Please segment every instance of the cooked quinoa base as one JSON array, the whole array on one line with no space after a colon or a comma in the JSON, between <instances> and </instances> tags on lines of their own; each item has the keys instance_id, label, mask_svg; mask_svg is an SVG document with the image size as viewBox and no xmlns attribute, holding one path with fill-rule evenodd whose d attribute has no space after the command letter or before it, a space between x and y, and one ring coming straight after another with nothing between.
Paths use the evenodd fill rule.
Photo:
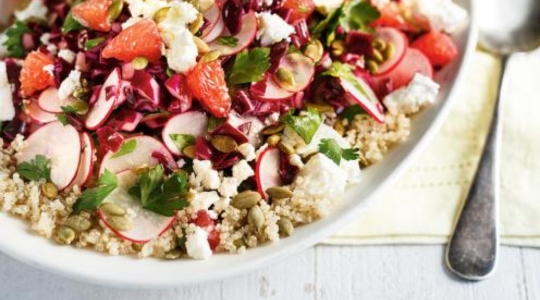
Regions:
<instances>
[{"instance_id":1,"label":"cooked quinoa base","mask_svg":"<svg viewBox=\"0 0 540 300\"><path fill-rule=\"evenodd\" d=\"M58 231L72 212L72 207L82 192L77 185L68 191L64 191L52 200L41 193L41 186L46 182L24 182L16 171L17 154L24 146L23 136L19 136L7 148L0 138L0 210L27 221L34 233L61 243L57 237ZM220 197L211 210L215 215L219 215L222 220L215 226L220 235L220 243L215 252L242 253L246 248L250 248L262 243L280 240L279 228L277 223L281 217L289 218L295 227L313 222L327 214L340 199L325 197L318 199L305 199L300 192L290 199L273 201L270 205L263 200L259 204L265 218L263 229L258 232L246 222L247 210L237 209L230 205L231 197ZM71 245L79 248L86 248L114 255L131 255L141 257L169 258L170 251L177 248L180 239L195 231L196 226L189 221L198 213L190 207L177 213L177 218L173 226L159 237L144 244L136 244L118 237L94 215L86 212L82 214L92 221L92 228L78 233ZM390 147L406 139L410 132L410 117L394 110L387 112L384 124L377 122L367 115L358 115L351 122L327 118L327 122L342 129L344 137L352 146L360 148L361 164L367 166L380 161ZM207 191L193 173L189 180L193 192L198 193ZM223 173L218 174L223 180Z\"/></svg>"}]
</instances>

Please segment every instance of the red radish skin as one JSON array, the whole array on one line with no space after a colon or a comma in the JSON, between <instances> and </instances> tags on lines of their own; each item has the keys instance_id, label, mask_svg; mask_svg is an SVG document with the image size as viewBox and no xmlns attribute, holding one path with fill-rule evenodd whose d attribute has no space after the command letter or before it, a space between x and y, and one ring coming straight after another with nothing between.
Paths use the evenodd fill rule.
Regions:
<instances>
[{"instance_id":1,"label":"red radish skin","mask_svg":"<svg viewBox=\"0 0 540 300\"><path fill-rule=\"evenodd\" d=\"M269 188L277 186L282 186L283 184L281 177L279 173L280 165L280 150L276 148L267 148L260 154L256 163L255 176L258 191L265 199L269 198L265 191Z\"/></svg>"},{"instance_id":2,"label":"red radish skin","mask_svg":"<svg viewBox=\"0 0 540 300\"><path fill-rule=\"evenodd\" d=\"M217 50L221 52L221 56L228 56L236 54L241 51L245 49L251 45L256 36L257 30L257 19L254 12L252 11L243 16L242 28L239 33L233 36L238 39L238 43L235 47L231 47L219 44L219 39L213 41L208 44L211 50ZM220 36L229 36L231 35L226 28Z\"/></svg>"},{"instance_id":3,"label":"red radish skin","mask_svg":"<svg viewBox=\"0 0 540 300\"><path fill-rule=\"evenodd\" d=\"M387 43L393 44L395 48L395 54L390 58L386 61L379 65L379 70L375 76L383 76L387 74L393 70L403 59L408 48L408 38L400 31L394 28L388 27L384 27L382 28L378 28L376 33L377 37L381 39Z\"/></svg>"},{"instance_id":4,"label":"red radish skin","mask_svg":"<svg viewBox=\"0 0 540 300\"><path fill-rule=\"evenodd\" d=\"M346 92L346 96L349 100L355 104L359 104L364 110L378 122L383 123L385 118L384 117L384 109L374 92L371 88L364 80L360 78L356 78L358 83L362 88L360 91L353 83L349 81L344 79L340 79L340 83Z\"/></svg>"},{"instance_id":5,"label":"red radish skin","mask_svg":"<svg viewBox=\"0 0 540 300\"><path fill-rule=\"evenodd\" d=\"M173 134L187 134L192 135L196 138L203 135L207 132L208 122L208 117L201 112L196 111L192 111L177 115L169 119L162 132L162 139L165 145L173 155L181 156L182 154L178 148L174 143L170 135Z\"/></svg>"},{"instance_id":6,"label":"red radish skin","mask_svg":"<svg viewBox=\"0 0 540 300\"><path fill-rule=\"evenodd\" d=\"M104 201L104 203L112 203L120 206L126 209L131 209L137 214L132 221L133 225L132 229L125 231L118 231L111 226L107 219L107 215L99 209L96 214L103 222L109 228L119 237L137 244L145 243L153 239L158 237L172 227L176 217L168 217L160 215L148 210L143 209L140 204L140 200L134 198L129 194L128 190L137 183L138 177L130 169L116 174L118 181L118 188L111 193Z\"/></svg>"},{"instance_id":7,"label":"red radish skin","mask_svg":"<svg viewBox=\"0 0 540 300\"><path fill-rule=\"evenodd\" d=\"M297 53L292 53L285 56L280 63L279 68L283 68L287 70L291 71L294 79L294 85L283 85L279 84L279 81L274 73L274 81L277 82L280 87L290 92L294 93L299 92L305 90L312 81L315 73L315 67L311 59L301 54Z\"/></svg>"},{"instance_id":8,"label":"red radish skin","mask_svg":"<svg viewBox=\"0 0 540 300\"><path fill-rule=\"evenodd\" d=\"M41 124L46 124L57 120L57 116L56 114L45 111L39 107L38 103L35 101L30 100L30 101L25 102L25 106L24 113L31 119L32 123L38 124L43 125Z\"/></svg>"},{"instance_id":9,"label":"red radish skin","mask_svg":"<svg viewBox=\"0 0 540 300\"><path fill-rule=\"evenodd\" d=\"M92 137L88 133L84 132L81 135L81 143L82 147L81 152L81 156L76 176L72 183L71 182L70 187L76 186L82 187L86 185L89 181L91 177L94 166L95 159L94 161L95 148Z\"/></svg>"},{"instance_id":10,"label":"red radish skin","mask_svg":"<svg viewBox=\"0 0 540 300\"><path fill-rule=\"evenodd\" d=\"M115 104L121 102L118 98L125 96L121 88L122 82L120 69L116 68L111 72L100 91L97 100L91 107L87 115L86 122L86 127L90 130L95 130L105 123L115 107ZM108 97L107 92L108 89L113 89L114 93L112 97Z\"/></svg>"},{"instance_id":11,"label":"red radish skin","mask_svg":"<svg viewBox=\"0 0 540 300\"><path fill-rule=\"evenodd\" d=\"M38 155L44 156L50 160L51 166L50 180L60 190L62 190L71 184L75 177L78 169L80 159L81 141L80 135L74 127L70 125L64 125L58 121L47 124L35 131L26 141L26 144L21 153L17 163L28 162L34 159Z\"/></svg>"},{"instance_id":12,"label":"red radish skin","mask_svg":"<svg viewBox=\"0 0 540 300\"><path fill-rule=\"evenodd\" d=\"M262 82L252 83L250 91L252 92L253 96L260 100L265 101L279 101L288 99L292 97L294 93L286 90L279 86L280 85L276 82L271 74L267 74L265 78ZM265 86L264 92L260 93L258 86Z\"/></svg>"},{"instance_id":13,"label":"red radish skin","mask_svg":"<svg viewBox=\"0 0 540 300\"><path fill-rule=\"evenodd\" d=\"M105 155L101 163L100 170L100 174L107 170L113 173L117 173L146 165L151 167L157 165L161 162L152 155L154 152L162 154L166 160L174 162L174 159L166 147L158 140L152 137L140 135L142 136L135 136L124 140L125 143L135 140L137 144L133 152L127 154L119 157L113 158L115 153L109 152Z\"/></svg>"},{"instance_id":14,"label":"red radish skin","mask_svg":"<svg viewBox=\"0 0 540 300\"><path fill-rule=\"evenodd\" d=\"M206 28L204 29L201 36L204 41L208 43L212 42L220 36L223 32L225 28L225 24L223 20L221 10L218 5L215 3L209 10L204 13L204 18L211 24Z\"/></svg>"},{"instance_id":15,"label":"red radish skin","mask_svg":"<svg viewBox=\"0 0 540 300\"><path fill-rule=\"evenodd\" d=\"M40 95L38 99L38 104L40 108L44 111L51 113L63 113L62 107L69 106L72 102L71 98L64 101L58 97L58 90L54 86L43 91Z\"/></svg>"},{"instance_id":16,"label":"red radish skin","mask_svg":"<svg viewBox=\"0 0 540 300\"><path fill-rule=\"evenodd\" d=\"M433 79L433 69L427 57L418 50L410 48L409 47L404 58L398 66L384 76L380 76L374 77L375 86L380 86L387 81L390 81L394 90L407 85L412 79L416 73L420 73Z\"/></svg>"}]
</instances>

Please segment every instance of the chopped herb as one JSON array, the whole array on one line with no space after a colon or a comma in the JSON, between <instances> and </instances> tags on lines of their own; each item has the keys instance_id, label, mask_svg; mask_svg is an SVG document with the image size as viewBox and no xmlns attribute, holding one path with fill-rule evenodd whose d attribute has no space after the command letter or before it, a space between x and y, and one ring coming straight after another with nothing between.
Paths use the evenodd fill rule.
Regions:
<instances>
[{"instance_id":1,"label":"chopped herb","mask_svg":"<svg viewBox=\"0 0 540 300\"><path fill-rule=\"evenodd\" d=\"M185 147L190 146L195 144L195 138L193 135L185 134L171 134L169 135L180 152L182 152Z\"/></svg>"},{"instance_id":2,"label":"chopped herb","mask_svg":"<svg viewBox=\"0 0 540 300\"><path fill-rule=\"evenodd\" d=\"M360 114L366 114L366 112L361 106L357 105L354 105L347 108L341 113L341 117L346 119L350 121L354 120L355 117Z\"/></svg>"},{"instance_id":3,"label":"chopped herb","mask_svg":"<svg viewBox=\"0 0 540 300\"><path fill-rule=\"evenodd\" d=\"M344 63L338 62L334 62L329 69L322 74L323 75L331 76L345 80L349 82L364 95L369 98L367 93L362 86L358 81L358 78L354 74L354 69L351 65Z\"/></svg>"},{"instance_id":4,"label":"chopped herb","mask_svg":"<svg viewBox=\"0 0 540 300\"><path fill-rule=\"evenodd\" d=\"M88 40L84 43L84 47L86 50L90 50L97 46L101 44L105 41L105 38L103 37L100 37L96 38Z\"/></svg>"},{"instance_id":5,"label":"chopped herb","mask_svg":"<svg viewBox=\"0 0 540 300\"><path fill-rule=\"evenodd\" d=\"M188 189L187 186L188 175L183 172L175 173L167 178L164 177L164 169L162 165L158 166L141 175L139 183L129 190L130 195L138 198L141 202L143 208L164 216L174 216L175 212L188 206L188 202L186 199Z\"/></svg>"},{"instance_id":6,"label":"chopped herb","mask_svg":"<svg viewBox=\"0 0 540 300\"><path fill-rule=\"evenodd\" d=\"M309 144L319 127L322 121L321 115L317 109L309 108L308 107L308 111L304 111L298 116L294 116L292 110L287 113L281 117L280 121L285 124L292 128L305 142Z\"/></svg>"},{"instance_id":7,"label":"chopped herb","mask_svg":"<svg viewBox=\"0 0 540 300\"><path fill-rule=\"evenodd\" d=\"M112 157L113 158L117 158L131 153L136 149L137 145L137 140L134 139L127 142L124 142L120 148Z\"/></svg>"},{"instance_id":8,"label":"chopped herb","mask_svg":"<svg viewBox=\"0 0 540 300\"><path fill-rule=\"evenodd\" d=\"M84 28L79 22L74 19L71 12L70 11L66 17L66 18L62 27L62 33L68 33L72 31L80 30L80 29Z\"/></svg>"},{"instance_id":9,"label":"chopped herb","mask_svg":"<svg viewBox=\"0 0 540 300\"><path fill-rule=\"evenodd\" d=\"M370 32L369 24L380 18L381 15L377 8L372 5L367 1L356 0L348 3L344 6L343 14L340 19L340 23L346 31L350 31L357 30Z\"/></svg>"},{"instance_id":10,"label":"chopped herb","mask_svg":"<svg viewBox=\"0 0 540 300\"><path fill-rule=\"evenodd\" d=\"M225 36L218 38L218 44L230 47L236 47L238 43L238 38L231 36Z\"/></svg>"},{"instance_id":11,"label":"chopped herb","mask_svg":"<svg viewBox=\"0 0 540 300\"><path fill-rule=\"evenodd\" d=\"M67 114L65 113L60 113L56 116L58 120L59 121L65 126L69 124L68 117L67 119Z\"/></svg>"},{"instance_id":12,"label":"chopped herb","mask_svg":"<svg viewBox=\"0 0 540 300\"><path fill-rule=\"evenodd\" d=\"M111 173L109 170L105 170L105 171L99 178L99 184L97 187L85 190L81 196L76 202L73 207L73 212L78 213L84 210L89 211L93 211L97 209L102 203L118 186L118 182L115 174Z\"/></svg>"},{"instance_id":13,"label":"chopped herb","mask_svg":"<svg viewBox=\"0 0 540 300\"><path fill-rule=\"evenodd\" d=\"M22 44L23 35L31 32L26 23L20 21L16 21L11 27L9 27L6 31L7 40L2 44L7 47L8 52L7 56L21 58L25 55L25 51Z\"/></svg>"},{"instance_id":14,"label":"chopped herb","mask_svg":"<svg viewBox=\"0 0 540 300\"><path fill-rule=\"evenodd\" d=\"M226 122L226 119L217 118L213 116L210 116L208 124L208 131L210 132L214 131L217 127Z\"/></svg>"},{"instance_id":15,"label":"chopped herb","mask_svg":"<svg viewBox=\"0 0 540 300\"><path fill-rule=\"evenodd\" d=\"M251 50L245 50L239 53L236 58L233 66L228 75L228 82L230 85L234 85L257 82L263 79L264 75L271 65L269 56L270 52L270 48L254 48Z\"/></svg>"},{"instance_id":16,"label":"chopped herb","mask_svg":"<svg viewBox=\"0 0 540 300\"><path fill-rule=\"evenodd\" d=\"M351 160L355 160L359 158L359 153L358 155L359 149L357 148L351 149L347 149L341 148L335 139L322 139L319 145L319 152L327 156L338 165L340 164L342 158L349 161Z\"/></svg>"},{"instance_id":17,"label":"chopped herb","mask_svg":"<svg viewBox=\"0 0 540 300\"><path fill-rule=\"evenodd\" d=\"M334 41L335 37L335 32L339 25L339 20L343 13L343 6L342 6L331 13L312 30L312 37L319 39L322 41L326 41L326 45L329 46Z\"/></svg>"},{"instance_id":18,"label":"chopped herb","mask_svg":"<svg viewBox=\"0 0 540 300\"><path fill-rule=\"evenodd\" d=\"M39 181L40 179L44 179L50 182L50 173L51 171L50 160L45 157L41 155L36 155L35 158L28 162L24 162L20 163L17 167L17 173L24 178L31 181Z\"/></svg>"},{"instance_id":19,"label":"chopped herb","mask_svg":"<svg viewBox=\"0 0 540 300\"><path fill-rule=\"evenodd\" d=\"M61 108L64 113L71 114L76 114L78 112L76 108L70 105L71 106L62 106Z\"/></svg>"}]
</instances>

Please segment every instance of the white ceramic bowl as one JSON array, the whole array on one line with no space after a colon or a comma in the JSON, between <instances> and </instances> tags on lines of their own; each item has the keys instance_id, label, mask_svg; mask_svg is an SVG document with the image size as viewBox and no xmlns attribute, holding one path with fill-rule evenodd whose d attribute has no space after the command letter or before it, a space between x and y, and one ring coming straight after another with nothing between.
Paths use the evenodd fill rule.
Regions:
<instances>
[{"instance_id":1,"label":"white ceramic bowl","mask_svg":"<svg viewBox=\"0 0 540 300\"><path fill-rule=\"evenodd\" d=\"M459 89L463 85L467 68L476 44L476 40L474 0L459 0L455 1L470 12L470 23L454 37L461 54L455 62L437 75L437 81L441 83L441 90L439 101L416 116L412 124L412 132L408 141L394 148L387 154L382 162L364 171L363 180L360 184L349 189L343 202L325 218L296 230L294 235L279 242L248 250L244 255L216 255L206 261L185 260L171 261L162 261L154 259L138 259L130 257L116 257L102 255L91 251L59 246L48 240L30 233L28 224L0 212L0 250L17 259L33 266L75 279L99 284L115 286L145 288L168 287L216 280L246 272L269 264L301 250L312 246L337 231L355 218L360 216L368 203L412 162L413 158L433 135L447 115ZM5 15L7 2L12 0L0 0L3 9L0 15Z\"/></svg>"}]
</instances>

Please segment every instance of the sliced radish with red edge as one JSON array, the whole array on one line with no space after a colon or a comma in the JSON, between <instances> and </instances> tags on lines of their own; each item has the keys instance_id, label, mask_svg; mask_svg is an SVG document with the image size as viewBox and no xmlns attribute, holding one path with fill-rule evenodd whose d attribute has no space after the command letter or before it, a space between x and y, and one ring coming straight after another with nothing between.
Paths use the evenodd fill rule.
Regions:
<instances>
[{"instance_id":1,"label":"sliced radish with red edge","mask_svg":"<svg viewBox=\"0 0 540 300\"><path fill-rule=\"evenodd\" d=\"M407 85L412 79L416 73L419 73L433 79L433 68L427 57L420 51L412 48L408 48L404 58L392 71L383 76L374 77L375 86L379 86L387 81L391 82L393 90L395 90Z\"/></svg>"},{"instance_id":2,"label":"sliced radish with red edge","mask_svg":"<svg viewBox=\"0 0 540 300\"><path fill-rule=\"evenodd\" d=\"M263 80L259 82L251 84L250 91L253 96L260 100L267 101L278 101L285 100L291 98L294 94L294 92L287 91L287 90L279 86L280 85L276 82L271 74L267 74Z\"/></svg>"},{"instance_id":3,"label":"sliced radish with red edge","mask_svg":"<svg viewBox=\"0 0 540 300\"><path fill-rule=\"evenodd\" d=\"M221 10L215 2L214 5L207 11L203 14L205 19L210 23L203 31L201 36L204 41L208 43L213 41L221 35L225 28L225 24L223 20Z\"/></svg>"},{"instance_id":4,"label":"sliced radish with red edge","mask_svg":"<svg viewBox=\"0 0 540 300\"><path fill-rule=\"evenodd\" d=\"M125 96L121 88L122 84L120 68L116 68L111 73L101 88L97 99L95 103L93 103L86 117L86 127L91 130L95 130L105 123L115 107L115 104L122 102L120 98Z\"/></svg>"},{"instance_id":5,"label":"sliced radish with red edge","mask_svg":"<svg viewBox=\"0 0 540 300\"><path fill-rule=\"evenodd\" d=\"M255 176L258 191L265 199L269 198L265 191L269 188L283 185L281 177L279 173L280 167L280 150L276 148L267 148L260 154L258 158L256 163Z\"/></svg>"},{"instance_id":6,"label":"sliced radish with red edge","mask_svg":"<svg viewBox=\"0 0 540 300\"><path fill-rule=\"evenodd\" d=\"M257 19L255 14L252 10L243 17L242 28L239 33L233 36L237 41L236 45L232 47L226 45L220 44L219 38L213 41L208 44L211 50L217 50L221 52L221 56L228 56L233 55L245 49L251 45L256 36L257 30ZM223 37L227 37L232 36L226 28L221 35Z\"/></svg>"},{"instance_id":7,"label":"sliced radish with red edge","mask_svg":"<svg viewBox=\"0 0 540 300\"><path fill-rule=\"evenodd\" d=\"M82 147L80 160L76 176L70 186L76 186L82 187L86 185L89 181L91 177L93 169L94 164L94 160L95 148L92 138L88 133L85 132L81 134L81 143Z\"/></svg>"},{"instance_id":8,"label":"sliced radish with red edge","mask_svg":"<svg viewBox=\"0 0 540 300\"><path fill-rule=\"evenodd\" d=\"M43 91L40 95L38 99L38 104L41 109L47 112L52 113L63 113L62 107L68 106L74 101L70 98L65 100L61 100L58 96L58 89L52 87Z\"/></svg>"},{"instance_id":9,"label":"sliced radish with red edge","mask_svg":"<svg viewBox=\"0 0 540 300\"><path fill-rule=\"evenodd\" d=\"M384 120L384 108L371 88L363 79L356 77L356 82L352 82L348 80L341 78L339 80L341 85L345 91L346 95L345 95L349 100L355 104L359 104L365 111L377 121L383 124Z\"/></svg>"},{"instance_id":10,"label":"sliced radish with red edge","mask_svg":"<svg viewBox=\"0 0 540 300\"><path fill-rule=\"evenodd\" d=\"M297 53L290 53L283 58L278 68L283 68L291 72L294 80L294 84L290 85L286 84L280 84L280 82L276 76L277 72L274 75L274 80L284 89L290 92L296 93L305 90L312 80L315 72L315 67L313 61L309 58L301 54Z\"/></svg>"},{"instance_id":11,"label":"sliced radish with red edge","mask_svg":"<svg viewBox=\"0 0 540 300\"><path fill-rule=\"evenodd\" d=\"M41 124L39 125L44 124L52 122L57 120L57 115L53 113L48 112L41 109L36 101L31 100L29 101L25 101L24 104L24 113L31 119L32 123Z\"/></svg>"},{"instance_id":12,"label":"sliced radish with red edge","mask_svg":"<svg viewBox=\"0 0 540 300\"><path fill-rule=\"evenodd\" d=\"M182 134L191 135L196 138L203 135L207 132L208 124L208 117L201 112L195 111L192 111L184 113L175 116L170 119L165 126L162 132L162 138L165 145L170 151L173 154L178 156L182 155L182 154L174 142L170 135L175 134Z\"/></svg>"},{"instance_id":13,"label":"sliced radish with red edge","mask_svg":"<svg viewBox=\"0 0 540 300\"><path fill-rule=\"evenodd\" d=\"M387 27L378 28L376 32L376 36L384 41L388 44L392 44L395 48L394 55L379 65L378 73L374 76L382 76L393 70L403 59L405 55L406 51L408 47L408 39L405 34L395 28Z\"/></svg>"}]
</instances>

